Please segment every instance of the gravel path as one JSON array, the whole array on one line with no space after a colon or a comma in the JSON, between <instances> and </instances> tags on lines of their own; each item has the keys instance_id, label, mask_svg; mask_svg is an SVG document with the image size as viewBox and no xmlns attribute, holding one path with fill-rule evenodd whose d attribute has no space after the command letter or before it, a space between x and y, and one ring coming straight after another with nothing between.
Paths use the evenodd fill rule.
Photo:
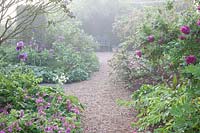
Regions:
<instances>
[{"instance_id":1,"label":"gravel path","mask_svg":"<svg viewBox=\"0 0 200 133\"><path fill-rule=\"evenodd\" d=\"M131 133L130 124L133 120L134 117L132 111L126 108L118 106L116 103L116 99L121 99L130 100L130 98L131 92L118 85L116 85L112 82L110 81L109 74L109 67L107 63L108 60L112 57L112 53L97 53L98 58L99 56L100 64L101 64L100 71L95 73L91 78L90 80L72 84L66 85L64 87L66 91L67 95L74 95L78 97L82 103L86 105L86 110L84 111L82 119L83 119L83 123L84 133Z\"/></svg>"}]
</instances>

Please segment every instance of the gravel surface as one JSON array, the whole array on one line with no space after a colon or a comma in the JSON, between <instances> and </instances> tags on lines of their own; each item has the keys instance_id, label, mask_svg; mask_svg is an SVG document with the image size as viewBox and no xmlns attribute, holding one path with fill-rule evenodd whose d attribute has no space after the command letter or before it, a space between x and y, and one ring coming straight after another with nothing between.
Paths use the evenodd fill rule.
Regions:
<instances>
[{"instance_id":1,"label":"gravel surface","mask_svg":"<svg viewBox=\"0 0 200 133\"><path fill-rule=\"evenodd\" d=\"M99 58L101 66L100 67L100 71L93 74L93 75L90 80L72 84L64 85L65 90L67 95L72 95L70 94L77 96L80 100L86 107L85 112L84 110L82 120L84 131L84 133L131 133L130 123L134 121L134 116L133 111L124 107L118 106L116 102L117 98L118 99L130 100L131 91L124 89L121 85L117 85L112 82L111 81L109 75L109 69L110 69L107 63L108 60L112 58L112 53L96 53Z\"/></svg>"}]
</instances>

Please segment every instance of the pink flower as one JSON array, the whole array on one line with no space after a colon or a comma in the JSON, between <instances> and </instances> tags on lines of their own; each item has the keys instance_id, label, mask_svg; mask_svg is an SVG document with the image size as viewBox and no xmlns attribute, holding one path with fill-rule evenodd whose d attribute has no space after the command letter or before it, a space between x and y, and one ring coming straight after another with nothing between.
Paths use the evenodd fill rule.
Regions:
<instances>
[{"instance_id":1,"label":"pink flower","mask_svg":"<svg viewBox=\"0 0 200 133\"><path fill-rule=\"evenodd\" d=\"M65 133L71 133L71 129L68 127Z\"/></svg>"},{"instance_id":2,"label":"pink flower","mask_svg":"<svg viewBox=\"0 0 200 133\"><path fill-rule=\"evenodd\" d=\"M72 109L71 110L71 111L78 115L80 114L80 112L78 108L74 108Z\"/></svg>"},{"instance_id":3,"label":"pink flower","mask_svg":"<svg viewBox=\"0 0 200 133\"><path fill-rule=\"evenodd\" d=\"M190 55L190 56L185 57L185 62L186 60L187 65L194 64L195 64L197 59L196 58L194 55Z\"/></svg>"},{"instance_id":4,"label":"pink flower","mask_svg":"<svg viewBox=\"0 0 200 133\"><path fill-rule=\"evenodd\" d=\"M71 110L72 107L71 102L70 100L67 100L67 109L70 110Z\"/></svg>"},{"instance_id":5,"label":"pink flower","mask_svg":"<svg viewBox=\"0 0 200 133\"><path fill-rule=\"evenodd\" d=\"M180 31L185 34L190 34L190 27L185 25L180 27Z\"/></svg>"},{"instance_id":6,"label":"pink flower","mask_svg":"<svg viewBox=\"0 0 200 133\"><path fill-rule=\"evenodd\" d=\"M5 131L1 130L0 133L7 133Z\"/></svg>"},{"instance_id":7,"label":"pink flower","mask_svg":"<svg viewBox=\"0 0 200 133\"><path fill-rule=\"evenodd\" d=\"M42 97L38 97L40 98L36 99L36 103L39 104L44 102L44 99Z\"/></svg>"},{"instance_id":8,"label":"pink flower","mask_svg":"<svg viewBox=\"0 0 200 133\"><path fill-rule=\"evenodd\" d=\"M39 115L46 115L46 112L45 114L44 110L39 109L38 112Z\"/></svg>"},{"instance_id":9,"label":"pink flower","mask_svg":"<svg viewBox=\"0 0 200 133\"><path fill-rule=\"evenodd\" d=\"M200 4L198 7L197 5L197 10L200 11Z\"/></svg>"},{"instance_id":10,"label":"pink flower","mask_svg":"<svg viewBox=\"0 0 200 133\"><path fill-rule=\"evenodd\" d=\"M57 101L62 101L62 97L60 96L59 95L57 99L59 100Z\"/></svg>"},{"instance_id":11,"label":"pink flower","mask_svg":"<svg viewBox=\"0 0 200 133\"><path fill-rule=\"evenodd\" d=\"M53 130L51 126L47 127L45 129L46 132L51 132Z\"/></svg>"},{"instance_id":12,"label":"pink flower","mask_svg":"<svg viewBox=\"0 0 200 133\"><path fill-rule=\"evenodd\" d=\"M32 121L30 121L26 123L26 126L32 126L33 122L32 124Z\"/></svg>"},{"instance_id":13,"label":"pink flower","mask_svg":"<svg viewBox=\"0 0 200 133\"><path fill-rule=\"evenodd\" d=\"M155 39L153 35L149 35L151 36L148 36L147 40L149 41L147 42L154 42Z\"/></svg>"},{"instance_id":14,"label":"pink flower","mask_svg":"<svg viewBox=\"0 0 200 133\"><path fill-rule=\"evenodd\" d=\"M46 108L47 108L51 107L51 103L47 103Z\"/></svg>"},{"instance_id":15,"label":"pink flower","mask_svg":"<svg viewBox=\"0 0 200 133\"><path fill-rule=\"evenodd\" d=\"M22 109L20 112L20 117L23 117L24 115L24 111Z\"/></svg>"},{"instance_id":16,"label":"pink flower","mask_svg":"<svg viewBox=\"0 0 200 133\"><path fill-rule=\"evenodd\" d=\"M9 131L10 133L14 131L13 130L12 127L9 127L8 129L8 133Z\"/></svg>"},{"instance_id":17,"label":"pink flower","mask_svg":"<svg viewBox=\"0 0 200 133\"><path fill-rule=\"evenodd\" d=\"M197 26L200 26L200 18L197 22Z\"/></svg>"},{"instance_id":18,"label":"pink flower","mask_svg":"<svg viewBox=\"0 0 200 133\"><path fill-rule=\"evenodd\" d=\"M179 37L180 40L185 40L187 38L185 36L181 35Z\"/></svg>"},{"instance_id":19,"label":"pink flower","mask_svg":"<svg viewBox=\"0 0 200 133\"><path fill-rule=\"evenodd\" d=\"M142 57L142 52L140 50L136 50L135 53L138 57Z\"/></svg>"}]
</instances>

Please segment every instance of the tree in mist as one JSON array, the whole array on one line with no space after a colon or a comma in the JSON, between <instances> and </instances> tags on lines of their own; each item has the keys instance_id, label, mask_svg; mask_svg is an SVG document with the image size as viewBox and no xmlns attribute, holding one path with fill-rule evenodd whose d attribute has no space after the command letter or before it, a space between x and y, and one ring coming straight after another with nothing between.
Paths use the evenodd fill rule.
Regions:
<instances>
[{"instance_id":1,"label":"tree in mist","mask_svg":"<svg viewBox=\"0 0 200 133\"><path fill-rule=\"evenodd\" d=\"M105 43L115 45L118 43L117 37L112 33L112 25L115 19L115 18L119 11L119 1L117 0L75 0L77 1L73 1L72 11L75 15L77 18L81 20L83 24L83 28L87 33L91 34L99 41L103 43Z\"/></svg>"},{"instance_id":2,"label":"tree in mist","mask_svg":"<svg viewBox=\"0 0 200 133\"><path fill-rule=\"evenodd\" d=\"M0 45L2 45L2 43L9 39L13 39L14 38L21 33L26 30L34 27L29 26L33 24L36 19L38 19L37 17L43 14L52 13L56 12L61 9L65 12L69 14L69 10L67 6L71 0L67 1L69 0L1 0L0 3ZM48 24L54 23L52 21L48 21ZM23 5L24 8L19 9L20 5L21 6ZM38 28L41 26L40 24L34 28Z\"/></svg>"}]
</instances>

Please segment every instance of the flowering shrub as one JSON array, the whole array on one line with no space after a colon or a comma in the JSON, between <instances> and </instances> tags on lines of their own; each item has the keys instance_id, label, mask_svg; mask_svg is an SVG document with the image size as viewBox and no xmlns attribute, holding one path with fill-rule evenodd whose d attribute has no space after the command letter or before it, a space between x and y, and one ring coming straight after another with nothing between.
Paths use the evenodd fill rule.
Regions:
<instances>
[{"instance_id":1,"label":"flowering shrub","mask_svg":"<svg viewBox=\"0 0 200 133\"><path fill-rule=\"evenodd\" d=\"M42 80L40 79L36 79L33 74L29 68L29 72L25 72L20 69L16 69L8 74L0 73L0 97L1 101L0 108L0 132L26 132L45 133L43 132L74 133L81 132L80 123L80 113L83 109L77 98L73 96L66 96L62 90L58 88L45 87L45 86L42 87L37 84Z\"/></svg>"},{"instance_id":2,"label":"flowering shrub","mask_svg":"<svg viewBox=\"0 0 200 133\"><path fill-rule=\"evenodd\" d=\"M128 81L130 84L134 78L140 77L144 73L137 75L141 72L138 72L133 68L129 69L127 64L123 68L118 65L124 63L129 64L133 61L134 62L138 55L136 54L133 58L133 54L135 50L140 50L142 53L142 57L139 62L134 64L139 64L142 71L146 71L146 74L151 74L152 80L160 81L161 80L170 78L173 73L179 71L177 70L183 66L188 65L187 61L193 60L191 64L198 63L199 53L200 49L199 44L199 26L196 24L199 19L199 15L194 8L189 9L186 11L181 11L177 12L178 9L168 8L172 6L168 6L151 9L147 9L147 13L145 15L144 13L145 19L135 28L136 32L129 36L121 45L115 56L111 61L111 65L115 71L122 72L118 74L122 76L122 80ZM191 59L189 55L194 55L196 59ZM136 71L136 75L132 74L133 71ZM129 60L130 58L135 60ZM125 56L122 58L120 57Z\"/></svg>"},{"instance_id":3,"label":"flowering shrub","mask_svg":"<svg viewBox=\"0 0 200 133\"><path fill-rule=\"evenodd\" d=\"M43 82L52 83L57 83L58 81L58 77L62 77L66 79L62 81L65 83L85 80L89 78L90 74L95 71L98 70L98 61L94 52L92 48L90 49L84 49L80 51L78 51L76 47L70 46L66 46L65 42L56 41L51 50L46 49L39 51L31 46L23 43L22 41L19 41L15 47L11 45L9 46L11 47L5 46L1 46L1 51L2 61L4 61L4 67L11 68L10 64L11 66L12 64L14 69L17 66L14 66L22 61L26 66L26 68L32 68L35 73L36 76L39 77L43 78ZM16 46L16 51L15 49Z\"/></svg>"},{"instance_id":4,"label":"flowering shrub","mask_svg":"<svg viewBox=\"0 0 200 133\"><path fill-rule=\"evenodd\" d=\"M139 77L144 81L148 75L151 75L152 79L156 79L156 85L144 85L138 90L133 93L133 101L124 104L128 105L132 104L138 113L138 121L134 122L133 126L136 130L144 132L148 130L156 133L187 132L195 133L200 131L200 121L199 123L200 109L199 99L200 95L199 91L200 85L200 67L199 63L200 55L199 35L200 31L199 26L199 5L197 12L196 8L191 8L180 12L177 8L173 9L173 4L168 3L168 5L164 8L153 9L153 13L149 9L144 21L140 24L137 32L133 35L129 37L127 41L123 42L121 46L111 61L111 65L114 71L118 74L118 78L125 80L129 85ZM145 71L145 76L140 73Z\"/></svg>"}]
</instances>

